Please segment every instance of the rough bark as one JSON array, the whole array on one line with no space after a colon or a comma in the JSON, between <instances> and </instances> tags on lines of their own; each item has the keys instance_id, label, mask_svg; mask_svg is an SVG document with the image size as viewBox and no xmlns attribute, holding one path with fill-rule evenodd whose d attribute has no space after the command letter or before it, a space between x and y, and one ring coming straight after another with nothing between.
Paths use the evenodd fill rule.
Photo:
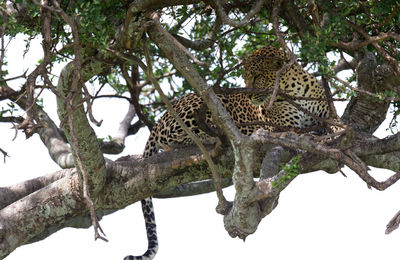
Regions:
<instances>
[{"instance_id":1,"label":"rough bark","mask_svg":"<svg viewBox=\"0 0 400 260\"><path fill-rule=\"evenodd\" d=\"M357 97L352 97L342 117L344 123L352 125L365 132L372 133L379 127L386 117L386 113L389 107L390 102L365 95L358 95ZM376 80L379 78L387 78L389 73L379 74L380 70L378 68L375 56L371 52L366 52L364 58L359 63L357 67L357 88L368 91L373 93L382 92L386 89L392 89L382 83L389 84L387 80Z\"/></svg>"},{"instance_id":2,"label":"rough bark","mask_svg":"<svg viewBox=\"0 0 400 260\"><path fill-rule=\"evenodd\" d=\"M33 188L26 186L17 194L7 190L10 197L8 205L0 211L0 257L5 257L17 247L34 240L38 237L44 238L43 234L50 235L49 230L55 232L58 226L65 227L65 221L87 214L88 210L80 191L80 184L78 174L67 174L71 170L64 170L46 178L50 180L55 179L57 180L46 185L42 183ZM211 175L202 156L198 154L198 149L191 147L164 153L144 160L139 156L126 157L114 162L107 163L107 184L102 191L101 195L96 198L96 210L113 210L123 208L133 203L149 196L185 183L202 180L210 179ZM232 152L228 151L215 160L221 173L226 177L231 176ZM64 178L60 178L59 174L66 174ZM262 148L257 156L262 156ZM14 186L14 190L23 185ZM72 222L76 226L80 226L76 222ZM83 221L82 226L88 225ZM27 182L34 183L32 180Z\"/></svg>"}]
</instances>

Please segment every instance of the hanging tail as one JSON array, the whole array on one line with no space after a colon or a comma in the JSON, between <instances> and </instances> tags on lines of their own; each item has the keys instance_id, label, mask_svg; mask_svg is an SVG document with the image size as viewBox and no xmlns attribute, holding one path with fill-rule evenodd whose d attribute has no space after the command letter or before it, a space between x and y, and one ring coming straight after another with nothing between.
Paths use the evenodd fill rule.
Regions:
<instances>
[{"instance_id":1,"label":"hanging tail","mask_svg":"<svg viewBox=\"0 0 400 260\"><path fill-rule=\"evenodd\" d=\"M154 258L157 252L158 248L158 240L156 230L156 225L155 220L154 209L151 197L141 200L142 210L145 221L148 243L148 248L146 252L141 256L127 256L123 259L125 260L150 260Z\"/></svg>"}]
</instances>

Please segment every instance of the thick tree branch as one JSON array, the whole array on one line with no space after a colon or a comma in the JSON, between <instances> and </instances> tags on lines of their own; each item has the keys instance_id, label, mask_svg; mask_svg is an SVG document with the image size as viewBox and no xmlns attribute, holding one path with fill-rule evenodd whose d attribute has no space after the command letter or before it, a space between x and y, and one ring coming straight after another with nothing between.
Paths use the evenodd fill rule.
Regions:
<instances>
[{"instance_id":1,"label":"thick tree branch","mask_svg":"<svg viewBox=\"0 0 400 260\"><path fill-rule=\"evenodd\" d=\"M153 196L155 198L171 198L197 195L212 192L216 191L215 190L214 181L212 180L205 180L203 181L193 182L191 183L179 185L170 189L161 192ZM232 180L229 176L229 178L225 178L221 180L221 184L222 188L228 187L232 185Z\"/></svg>"},{"instance_id":2,"label":"thick tree branch","mask_svg":"<svg viewBox=\"0 0 400 260\"><path fill-rule=\"evenodd\" d=\"M389 107L390 102L362 95L356 97L352 97L342 117L342 121L346 124L351 125L355 128L372 134L380 125L385 120L386 112ZM376 80L377 76L377 64L376 59L372 53L367 51L357 67L357 81L358 85L357 88L375 93L379 90L382 90L388 82L384 79L388 78L382 74L383 80L379 81Z\"/></svg>"},{"instance_id":3,"label":"thick tree branch","mask_svg":"<svg viewBox=\"0 0 400 260\"><path fill-rule=\"evenodd\" d=\"M45 187L58 180L70 175L74 172L74 169L68 169L66 170L61 170L57 172L49 174L36 178L22 182L12 186L6 187L0 187L0 196L1 200L0 205L0 210L13 203L27 196L32 193Z\"/></svg>"},{"instance_id":4,"label":"thick tree branch","mask_svg":"<svg viewBox=\"0 0 400 260\"><path fill-rule=\"evenodd\" d=\"M189 147L184 149L167 152L144 160L137 156L124 158L114 163L107 164L107 184L102 191L101 196L97 198L95 206L96 210L103 209L119 209L152 195L181 184L208 179L212 176L207 170L207 164L202 156L198 154L198 148ZM84 199L81 195L78 174L72 174L60 179L45 187L36 186L37 191L30 190L24 192L27 196L2 209L0 213L0 257L4 257L20 245L28 242L45 231L46 227L58 225L75 216L86 215L88 211ZM226 154L216 159L221 173L226 177L230 176L233 156L229 149ZM256 156L260 156L264 150L260 149ZM61 174L68 170L63 170Z\"/></svg>"},{"instance_id":5,"label":"thick tree branch","mask_svg":"<svg viewBox=\"0 0 400 260\"><path fill-rule=\"evenodd\" d=\"M135 107L131 104L130 103L127 113L123 119L119 124L119 127L116 134L113 136L113 140L111 141L104 141L100 143L100 148L102 152L110 154L118 154L122 152L124 150L125 146L125 140L128 135L130 126L131 126L131 122L136 114L136 112Z\"/></svg>"}]
</instances>

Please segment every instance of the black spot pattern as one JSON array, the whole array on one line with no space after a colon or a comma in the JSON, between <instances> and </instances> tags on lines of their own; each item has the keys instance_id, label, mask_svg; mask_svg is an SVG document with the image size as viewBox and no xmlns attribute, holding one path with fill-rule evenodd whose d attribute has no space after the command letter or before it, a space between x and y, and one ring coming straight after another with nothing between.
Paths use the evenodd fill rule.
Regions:
<instances>
[{"instance_id":1,"label":"black spot pattern","mask_svg":"<svg viewBox=\"0 0 400 260\"><path fill-rule=\"evenodd\" d=\"M148 248L146 252L141 256L127 256L123 259L126 260L150 260L154 258L157 252L158 248L158 240L156 230L156 225L154 212L154 208L152 202L152 198L150 197L140 201L141 202L143 215L145 220L146 230L148 241Z\"/></svg>"}]
</instances>

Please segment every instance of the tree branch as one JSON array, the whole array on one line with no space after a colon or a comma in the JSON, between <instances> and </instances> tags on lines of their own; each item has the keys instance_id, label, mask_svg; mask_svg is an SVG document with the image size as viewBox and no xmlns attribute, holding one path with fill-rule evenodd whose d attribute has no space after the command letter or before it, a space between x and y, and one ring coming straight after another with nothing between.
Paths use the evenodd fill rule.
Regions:
<instances>
[{"instance_id":1,"label":"tree branch","mask_svg":"<svg viewBox=\"0 0 400 260\"><path fill-rule=\"evenodd\" d=\"M128 157L122 158L114 163L107 163L107 184L102 191L101 196L96 199L95 210L119 209L145 198L181 184L203 180L211 178L211 174L206 170L207 164L203 156L199 155L198 147L187 147L187 148L163 153L144 160L139 156ZM77 216L86 215L88 211L85 201L80 192L81 188L78 174L66 174L66 177L60 179L45 187L36 186L28 196L28 191L24 192L26 196L0 210L0 258L4 257L17 247L34 239L49 227L60 225L67 220ZM233 158L232 152L227 150L225 155L215 159L224 177L230 177ZM266 150L260 149L256 156L260 156ZM64 174L71 170L63 170L57 174ZM54 181L57 177L48 177Z\"/></svg>"},{"instance_id":2,"label":"tree branch","mask_svg":"<svg viewBox=\"0 0 400 260\"><path fill-rule=\"evenodd\" d=\"M386 112L389 107L390 102L381 100L363 95L358 95L360 96L352 97L342 117L342 121L346 124L351 125L355 128L370 133L374 132L384 120L386 116ZM380 82L376 81L377 76L377 64L376 59L371 52L366 51L365 56L360 61L357 67L357 81L358 85L357 88L375 93L380 89L382 89L389 81L383 80Z\"/></svg>"},{"instance_id":3,"label":"tree branch","mask_svg":"<svg viewBox=\"0 0 400 260\"><path fill-rule=\"evenodd\" d=\"M264 4L264 0L259 0L253 5L251 9L241 21L235 21L229 18L229 17L225 12L223 8L222 4L220 0L219 0L214 1L214 2L219 19L220 18L221 22L231 26L234 27L243 27L249 24L250 23L252 18L259 12L260 12Z\"/></svg>"}]
</instances>

